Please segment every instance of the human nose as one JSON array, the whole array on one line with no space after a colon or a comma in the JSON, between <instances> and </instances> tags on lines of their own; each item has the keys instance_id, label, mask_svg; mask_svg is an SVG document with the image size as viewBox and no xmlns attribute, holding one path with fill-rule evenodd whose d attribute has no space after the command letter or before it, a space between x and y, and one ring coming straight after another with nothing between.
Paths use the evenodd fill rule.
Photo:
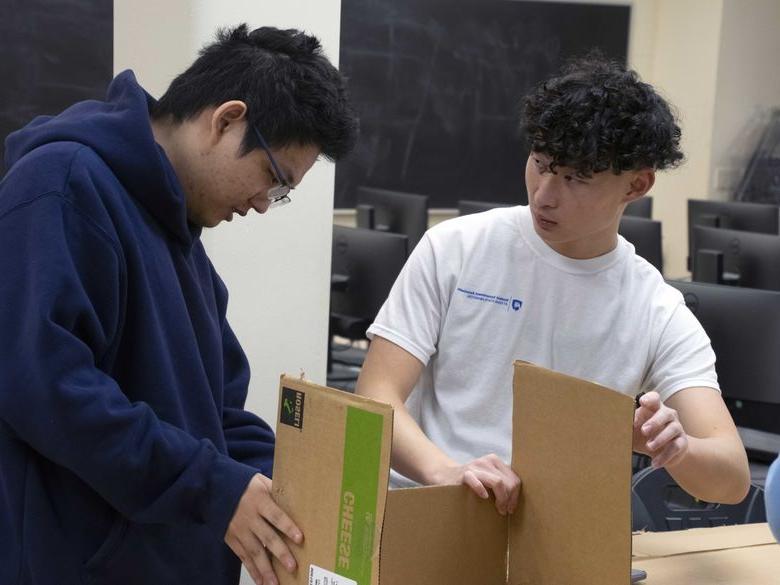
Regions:
<instances>
[{"instance_id":1,"label":"human nose","mask_svg":"<svg viewBox=\"0 0 780 585\"><path fill-rule=\"evenodd\" d=\"M270 205L270 200L264 195L258 195L250 200L250 204L254 210L258 213L263 214L267 211Z\"/></svg>"},{"instance_id":2,"label":"human nose","mask_svg":"<svg viewBox=\"0 0 780 585\"><path fill-rule=\"evenodd\" d=\"M536 202L537 207L557 207L557 199L556 176L550 172L539 176L534 198Z\"/></svg>"}]
</instances>

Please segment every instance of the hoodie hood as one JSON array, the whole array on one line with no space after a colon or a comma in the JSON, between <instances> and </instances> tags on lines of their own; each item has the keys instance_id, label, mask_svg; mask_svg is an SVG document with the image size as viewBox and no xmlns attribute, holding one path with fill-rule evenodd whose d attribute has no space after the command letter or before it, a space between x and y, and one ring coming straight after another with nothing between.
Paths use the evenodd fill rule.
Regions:
<instances>
[{"instance_id":1,"label":"hoodie hood","mask_svg":"<svg viewBox=\"0 0 780 585\"><path fill-rule=\"evenodd\" d=\"M9 135L5 145L6 151L5 162L8 169L21 158L38 147L54 142L76 142L91 148L106 163L129 194L142 205L149 214L178 240L189 246L201 231L188 224L185 194L173 168L163 150L155 141L151 128L149 112L155 101L138 83L132 71L126 70L117 76L109 86L105 101L90 100L77 103L56 116L40 116L21 129Z\"/></svg>"}]
</instances>

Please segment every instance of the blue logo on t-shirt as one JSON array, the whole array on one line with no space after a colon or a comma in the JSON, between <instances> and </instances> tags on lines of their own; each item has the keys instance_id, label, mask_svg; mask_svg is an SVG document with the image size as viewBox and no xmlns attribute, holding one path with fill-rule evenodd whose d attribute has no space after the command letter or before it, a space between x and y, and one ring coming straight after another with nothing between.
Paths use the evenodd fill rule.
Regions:
<instances>
[{"instance_id":1,"label":"blue logo on t-shirt","mask_svg":"<svg viewBox=\"0 0 780 585\"><path fill-rule=\"evenodd\" d=\"M469 300L501 306L508 310L511 306L512 311L519 311L523 303L521 299L505 297L498 295L492 295L480 292L474 290L470 290L458 287L457 291L463 295Z\"/></svg>"}]
</instances>

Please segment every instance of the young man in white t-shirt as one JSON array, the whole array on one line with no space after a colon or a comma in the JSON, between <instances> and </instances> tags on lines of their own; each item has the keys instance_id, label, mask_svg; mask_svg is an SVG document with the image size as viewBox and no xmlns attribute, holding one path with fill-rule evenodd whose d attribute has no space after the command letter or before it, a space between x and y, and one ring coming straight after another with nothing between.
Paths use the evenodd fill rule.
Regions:
<instances>
[{"instance_id":1,"label":"young man in white t-shirt","mask_svg":"<svg viewBox=\"0 0 780 585\"><path fill-rule=\"evenodd\" d=\"M706 501L732 503L742 500L750 486L746 453L719 392L711 343L677 291L616 232L625 206L646 194L653 185L656 171L675 166L684 158L679 149L680 130L667 103L651 87L621 65L591 58L574 62L558 76L540 85L524 100L524 124L531 152L525 169L529 206L498 209L447 221L431 229L416 247L369 331L372 342L358 382L357 393L391 403L396 409L392 457L394 485L465 483L484 499L493 491L499 513L512 513L516 505L521 481L506 463L510 458L513 360L520 359L608 386L632 396L644 392L635 416L634 451L651 456L653 466L664 466L686 491Z\"/></svg>"}]
</instances>

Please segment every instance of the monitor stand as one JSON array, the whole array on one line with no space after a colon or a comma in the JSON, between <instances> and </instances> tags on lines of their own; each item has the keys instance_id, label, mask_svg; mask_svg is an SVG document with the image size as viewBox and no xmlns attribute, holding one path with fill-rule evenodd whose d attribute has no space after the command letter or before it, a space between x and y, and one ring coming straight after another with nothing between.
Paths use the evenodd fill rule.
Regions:
<instances>
[{"instance_id":1,"label":"monitor stand","mask_svg":"<svg viewBox=\"0 0 780 585\"><path fill-rule=\"evenodd\" d=\"M722 252L718 250L706 249L697 249L695 260L693 266L693 281L714 284L723 284L723 273L724 257Z\"/></svg>"},{"instance_id":2,"label":"monitor stand","mask_svg":"<svg viewBox=\"0 0 780 585\"><path fill-rule=\"evenodd\" d=\"M376 229L375 212L376 211L374 206L365 204L358 204L356 207L356 224L359 228L375 230Z\"/></svg>"}]
</instances>

